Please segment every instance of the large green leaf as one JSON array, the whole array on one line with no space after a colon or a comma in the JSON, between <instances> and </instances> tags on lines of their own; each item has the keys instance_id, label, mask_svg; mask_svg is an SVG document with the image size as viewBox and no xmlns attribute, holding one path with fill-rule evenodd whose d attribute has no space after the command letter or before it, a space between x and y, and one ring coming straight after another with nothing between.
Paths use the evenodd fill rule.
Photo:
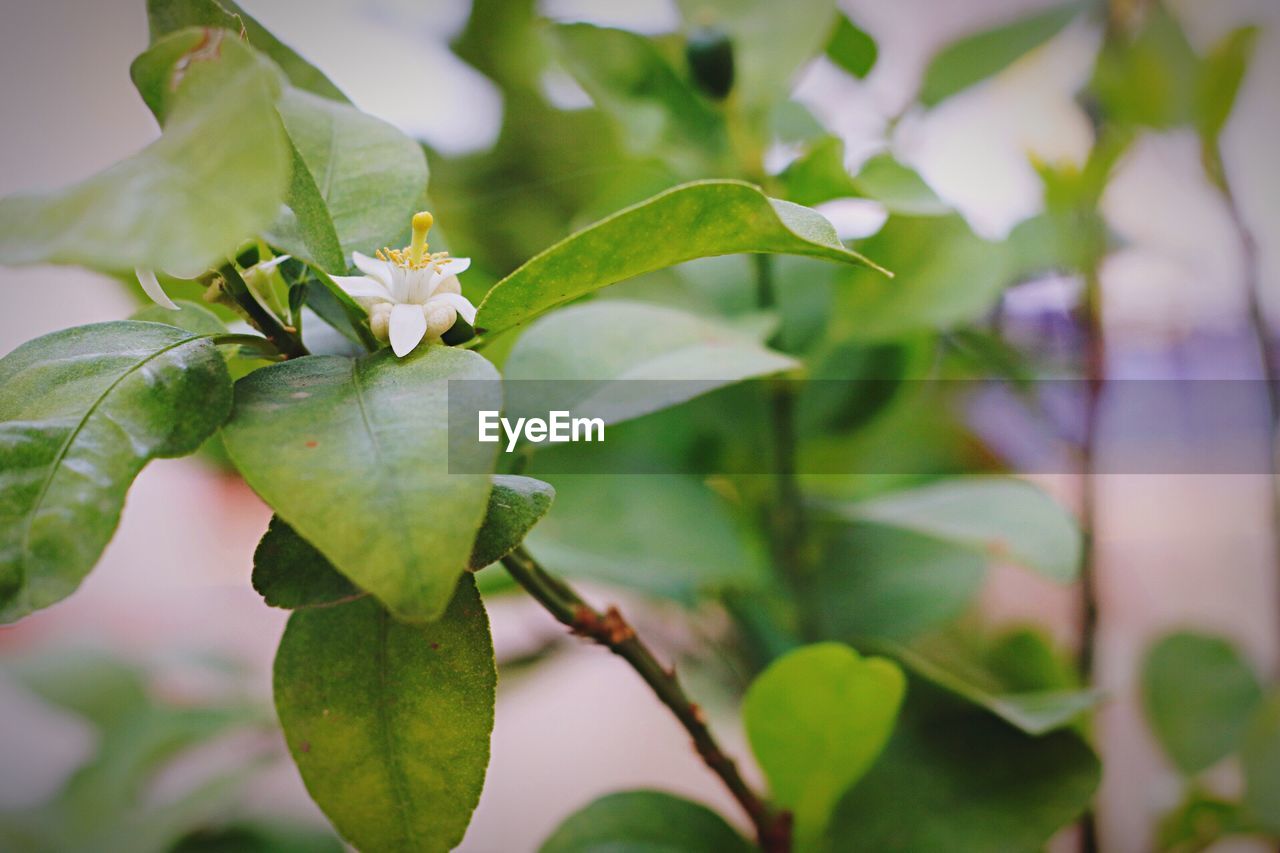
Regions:
<instances>
[{"instance_id":1,"label":"large green leaf","mask_svg":"<svg viewBox=\"0 0 1280 853\"><path fill-rule=\"evenodd\" d=\"M600 107L618 124L624 146L638 155L658 155L683 174L703 174L713 170L727 143L723 117L674 70L650 39L627 31L582 24L554 26L551 33L561 61Z\"/></svg>"},{"instance_id":2,"label":"large green leaf","mask_svg":"<svg viewBox=\"0 0 1280 853\"><path fill-rule=\"evenodd\" d=\"M287 206L265 236L272 244L299 258L335 274L346 273L347 263L341 242L324 198L302 154L291 139L291 177L285 200Z\"/></svg>"},{"instance_id":3,"label":"large green leaf","mask_svg":"<svg viewBox=\"0 0 1280 853\"><path fill-rule=\"evenodd\" d=\"M1241 763L1243 767L1246 785L1244 801L1252 818L1267 832L1280 836L1280 693L1274 693L1258 709L1246 732L1241 753Z\"/></svg>"},{"instance_id":4,"label":"large green leaf","mask_svg":"<svg viewBox=\"0 0 1280 853\"><path fill-rule=\"evenodd\" d=\"M489 755L489 740L493 725L496 676L488 619L470 576L463 578L447 610L437 621L420 626L397 622L372 599L293 613L282 639L274 667L275 702L288 746L311 796L351 845L364 850L445 851L460 843L481 792Z\"/></svg>"},{"instance_id":5,"label":"large green leaf","mask_svg":"<svg viewBox=\"0 0 1280 853\"><path fill-rule=\"evenodd\" d=\"M1073 0L1067 3L1044 10L1004 25L960 39L946 47L933 58L926 70L919 99L925 106L934 106L946 99L1002 71L1028 53L1051 39L1078 17L1086 4Z\"/></svg>"},{"instance_id":6,"label":"large green leaf","mask_svg":"<svg viewBox=\"0 0 1280 853\"><path fill-rule=\"evenodd\" d=\"M277 214L290 173L286 139L275 117L274 103L280 89L279 74L223 31L183 30L159 43L138 61L163 57L169 107L162 137L137 154L75 185L44 195L13 196L0 201L0 264L72 263L112 272L144 267L194 275L268 224Z\"/></svg>"},{"instance_id":7,"label":"large green leaf","mask_svg":"<svg viewBox=\"0 0 1280 853\"><path fill-rule=\"evenodd\" d=\"M285 73L293 86L339 101L346 102L346 97L324 74L275 37L256 20L245 12L232 0L148 0L147 9L151 38L153 42L174 31L195 26L218 28L242 34L244 39L254 48L270 57Z\"/></svg>"},{"instance_id":8,"label":"large green leaf","mask_svg":"<svg viewBox=\"0 0 1280 853\"><path fill-rule=\"evenodd\" d=\"M721 816L702 805L661 791L628 791L606 795L569 816L539 848L539 853L688 853L747 853L754 849Z\"/></svg>"},{"instance_id":9,"label":"large green leaf","mask_svg":"<svg viewBox=\"0 0 1280 853\"><path fill-rule=\"evenodd\" d=\"M520 545L529 532L551 508L556 492L550 484L528 477L508 475L495 475L484 520L478 532L469 561L469 569L478 570L497 561Z\"/></svg>"},{"instance_id":10,"label":"large green leaf","mask_svg":"<svg viewBox=\"0 0 1280 853\"><path fill-rule=\"evenodd\" d=\"M872 265L862 256L842 246L832 225L817 212L788 202L768 198L754 186L739 181L709 180L680 185L621 211L574 234L540 253L493 287L479 308L477 327L493 333L524 322L551 307L606 286L640 274L701 257L741 253L773 253L807 255L858 265Z\"/></svg>"},{"instance_id":11,"label":"large green leaf","mask_svg":"<svg viewBox=\"0 0 1280 853\"><path fill-rule=\"evenodd\" d=\"M115 530L129 485L149 460L190 454L225 421L231 406L231 381L223 358L206 338L172 327L151 323L127 321L91 325L57 332L26 343L0 361L0 621L9 622L70 595L92 567Z\"/></svg>"},{"instance_id":12,"label":"large green leaf","mask_svg":"<svg viewBox=\"0 0 1280 853\"><path fill-rule=\"evenodd\" d=\"M994 308L1002 291L1011 283L1012 254L1002 245L979 239L960 216L891 217L880 232L862 244L867 253L896 272L893 281L865 271L848 270L838 287L830 331L832 339L886 340L922 330L945 330L981 318Z\"/></svg>"},{"instance_id":13,"label":"large green leaf","mask_svg":"<svg viewBox=\"0 0 1280 853\"><path fill-rule=\"evenodd\" d=\"M1013 561L1061 583L1072 582L1078 575L1082 552L1081 532L1065 509L1040 489L1027 482L1009 478L985 477L962 477L890 493L859 502L835 506L832 511L851 520L861 520L914 531L936 539L977 550L989 558Z\"/></svg>"},{"instance_id":14,"label":"large green leaf","mask_svg":"<svg viewBox=\"0 0 1280 853\"><path fill-rule=\"evenodd\" d=\"M1253 670L1230 643L1220 638L1190 633L1176 633L1164 637L1147 653L1142 672L1142 699L1148 721L1169 758L1184 773L1193 774L1208 768L1238 749L1250 720L1263 699L1262 689Z\"/></svg>"},{"instance_id":15,"label":"large green leaf","mask_svg":"<svg viewBox=\"0 0 1280 853\"><path fill-rule=\"evenodd\" d=\"M608 300L570 306L539 318L521 335L503 365L506 380L548 380L507 385L507 411L510 416L544 415L551 410L571 411L575 417L600 417L607 423L615 423L666 408L734 382L799 368L799 362L765 347L752 336L677 309L642 303Z\"/></svg>"},{"instance_id":16,"label":"large green leaf","mask_svg":"<svg viewBox=\"0 0 1280 853\"><path fill-rule=\"evenodd\" d=\"M822 834L832 810L843 793L867 771L891 735L907 683L898 665L884 658L863 658L854 650L839 643L825 643L798 648L776 661L752 683L745 696L743 712L747 735L754 753L768 779L774 803L792 812L798 850L812 849L813 842Z\"/></svg>"},{"instance_id":17,"label":"large green leaf","mask_svg":"<svg viewBox=\"0 0 1280 853\"><path fill-rule=\"evenodd\" d=\"M1085 811L1100 779L1100 762L1075 732L1061 731L1038 738L1026 735L982 710L945 703L939 705L919 702L917 684L911 684L913 698L883 756L838 805L828 834L832 850L861 849L880 851L947 851L951 853L1029 852L1042 850L1051 837Z\"/></svg>"},{"instance_id":18,"label":"large green leaf","mask_svg":"<svg viewBox=\"0 0 1280 853\"><path fill-rule=\"evenodd\" d=\"M550 477L556 488L556 504L527 538L528 551L555 572L612 583L692 604L699 591L760 585L765 577L761 543L747 536L719 496L694 478L674 475L606 476L588 474ZM601 524L600 513L607 508L610 523Z\"/></svg>"},{"instance_id":19,"label":"large green leaf","mask_svg":"<svg viewBox=\"0 0 1280 853\"><path fill-rule=\"evenodd\" d=\"M865 523L828 525L822 528L821 563L809 585L806 604L825 637L846 640L870 638L908 639L962 615L978 592L985 574L985 558L976 552L903 529Z\"/></svg>"},{"instance_id":20,"label":"large green leaf","mask_svg":"<svg viewBox=\"0 0 1280 853\"><path fill-rule=\"evenodd\" d=\"M370 254L390 243L405 231L426 188L427 168L421 147L391 125L344 104L291 88L280 97L278 108L286 129L315 186L344 254L354 251ZM271 239L286 250L309 256L308 232L325 232L324 215L303 205L302 201L312 201L305 177L291 194L292 212L273 225ZM321 263L329 273L345 273L344 264ZM325 258L313 257L318 263Z\"/></svg>"},{"instance_id":21,"label":"large green leaf","mask_svg":"<svg viewBox=\"0 0 1280 853\"><path fill-rule=\"evenodd\" d=\"M483 518L490 485L487 474L449 474L448 394L475 395L479 408L500 409L498 382L452 383L447 380L497 380L497 373L487 361L472 352L447 347L423 347L404 359L397 359L387 350L356 360L333 356L301 358L259 370L237 383L235 412L222 433L229 455L248 482L281 517L359 587L380 598L399 618L430 621L442 612L466 566L475 536ZM459 470L480 471L492 463L488 448L474 445L457 453L485 453L486 458L456 458Z\"/></svg>"}]
</instances>

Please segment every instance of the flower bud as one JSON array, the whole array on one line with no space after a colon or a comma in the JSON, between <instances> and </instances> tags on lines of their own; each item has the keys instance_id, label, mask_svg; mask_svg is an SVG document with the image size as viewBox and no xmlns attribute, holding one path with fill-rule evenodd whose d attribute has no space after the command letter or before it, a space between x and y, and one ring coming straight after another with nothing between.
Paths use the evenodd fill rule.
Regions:
<instances>
[{"instance_id":1,"label":"flower bud","mask_svg":"<svg viewBox=\"0 0 1280 853\"><path fill-rule=\"evenodd\" d=\"M426 338L439 338L453 326L457 319L457 310L451 306L439 303L429 303L424 306L424 310L427 323Z\"/></svg>"},{"instance_id":2,"label":"flower bud","mask_svg":"<svg viewBox=\"0 0 1280 853\"><path fill-rule=\"evenodd\" d=\"M386 302L375 304L370 311L369 320L372 333L377 340L385 342L389 339L389 322L392 309L392 305Z\"/></svg>"}]
</instances>

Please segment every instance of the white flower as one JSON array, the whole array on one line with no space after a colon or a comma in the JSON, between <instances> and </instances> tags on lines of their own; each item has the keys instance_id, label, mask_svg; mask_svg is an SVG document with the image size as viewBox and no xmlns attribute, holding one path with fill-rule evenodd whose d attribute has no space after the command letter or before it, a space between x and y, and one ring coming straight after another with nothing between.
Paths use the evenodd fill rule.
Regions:
<instances>
[{"instance_id":1,"label":"white flower","mask_svg":"<svg viewBox=\"0 0 1280 853\"><path fill-rule=\"evenodd\" d=\"M380 340L389 340L393 351L398 358L407 355L425 339L430 343L436 341L453 326L460 314L469 324L474 324L476 309L462 294L457 276L470 266L468 258L449 258L447 251L428 255L425 237L433 222L430 213L419 213L413 219L413 244L404 250L381 250L375 259L353 252L353 262L364 276L333 276L333 281L369 312L371 331Z\"/></svg>"}]
</instances>

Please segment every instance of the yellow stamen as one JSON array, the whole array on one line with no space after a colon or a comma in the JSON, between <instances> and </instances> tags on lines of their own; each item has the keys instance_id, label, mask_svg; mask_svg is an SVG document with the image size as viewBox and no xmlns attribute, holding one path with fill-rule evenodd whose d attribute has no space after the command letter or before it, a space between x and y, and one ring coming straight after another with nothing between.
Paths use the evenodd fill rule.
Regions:
<instances>
[{"instance_id":1,"label":"yellow stamen","mask_svg":"<svg viewBox=\"0 0 1280 853\"><path fill-rule=\"evenodd\" d=\"M422 260L428 248L426 237L434 221L432 214L423 210L413 216L412 223L412 240L409 252L409 266L416 267Z\"/></svg>"}]
</instances>

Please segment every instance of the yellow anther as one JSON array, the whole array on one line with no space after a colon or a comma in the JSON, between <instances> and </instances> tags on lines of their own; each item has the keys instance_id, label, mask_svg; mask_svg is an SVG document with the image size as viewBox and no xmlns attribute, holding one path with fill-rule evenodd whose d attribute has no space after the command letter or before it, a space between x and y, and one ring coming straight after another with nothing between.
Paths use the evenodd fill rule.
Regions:
<instances>
[{"instance_id":1,"label":"yellow anther","mask_svg":"<svg viewBox=\"0 0 1280 853\"><path fill-rule=\"evenodd\" d=\"M432 214L423 210L413 216L412 223L412 240L409 253L409 266L416 266L420 263L428 247L426 237L434 221Z\"/></svg>"}]
</instances>

